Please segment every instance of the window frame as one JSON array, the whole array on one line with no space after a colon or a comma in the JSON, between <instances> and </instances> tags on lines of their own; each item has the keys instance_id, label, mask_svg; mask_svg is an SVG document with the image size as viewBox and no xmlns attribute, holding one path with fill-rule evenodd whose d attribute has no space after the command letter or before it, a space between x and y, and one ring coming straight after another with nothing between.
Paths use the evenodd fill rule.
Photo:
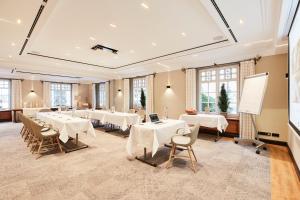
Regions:
<instances>
[{"instance_id":1,"label":"window frame","mask_svg":"<svg viewBox=\"0 0 300 200\"><path fill-rule=\"evenodd\" d=\"M197 71L197 108L199 111L199 112L203 113L206 111L202 111L201 108L201 83L205 82L209 83L213 81L202 81L201 76L202 78L201 73L204 72L215 70L216 72L215 76L216 76L215 80L214 81L216 84L216 91L215 108L215 112L208 112L211 114L217 114L219 113L218 102L218 98L220 94L221 83L224 82L236 81L237 85L236 96L236 108L237 112L235 113L227 113L227 116L230 117L236 117L240 114L238 112L238 108L240 97L240 78L239 80L240 69L239 65L227 65L229 66L216 67L203 69L199 68ZM220 71L228 68L236 68L236 78L225 79L221 80L220 77Z\"/></svg>"},{"instance_id":2,"label":"window frame","mask_svg":"<svg viewBox=\"0 0 300 200\"><path fill-rule=\"evenodd\" d=\"M103 109L107 109L106 106L106 94L107 96L106 92L106 88L105 84L106 86L105 82L102 82L98 83L98 98L97 96L98 100L98 106ZM104 90L102 91L104 95L104 97L102 97L103 99L101 99L101 92L101 88ZM103 106L101 106L101 101L103 100Z\"/></svg>"},{"instance_id":3,"label":"window frame","mask_svg":"<svg viewBox=\"0 0 300 200\"><path fill-rule=\"evenodd\" d=\"M73 90L72 83L62 83L54 82L50 82L50 93L51 107L61 107L63 106L71 108L73 104L72 93L73 93L72 88ZM69 91L67 90L62 90L62 86L65 85L69 85L70 89L70 105L61 105L61 97L62 91ZM59 105L54 105L52 101L52 89L53 91L52 86L54 84L59 85L59 90L55 90L55 91L59 91L60 92L59 97L60 95L60 100L58 101L60 101Z\"/></svg>"},{"instance_id":4,"label":"window frame","mask_svg":"<svg viewBox=\"0 0 300 200\"><path fill-rule=\"evenodd\" d=\"M138 80L144 80L144 86L143 88L145 96L147 96L147 93L146 88L147 90L146 81L146 76L144 76L140 77L132 78L130 81L130 107L136 109L140 109L143 107L140 105L140 101L136 106L134 97L135 91L134 82ZM147 100L146 102L146 107L147 105ZM141 91L140 89L139 94ZM141 86L140 88L142 88Z\"/></svg>"},{"instance_id":5,"label":"window frame","mask_svg":"<svg viewBox=\"0 0 300 200\"><path fill-rule=\"evenodd\" d=\"M3 89L8 89L8 107L6 108L0 108L0 110L10 110L12 105L12 84L10 79L6 79L0 78L0 81L7 81L8 83L8 87L6 88L0 88Z\"/></svg>"}]
</instances>

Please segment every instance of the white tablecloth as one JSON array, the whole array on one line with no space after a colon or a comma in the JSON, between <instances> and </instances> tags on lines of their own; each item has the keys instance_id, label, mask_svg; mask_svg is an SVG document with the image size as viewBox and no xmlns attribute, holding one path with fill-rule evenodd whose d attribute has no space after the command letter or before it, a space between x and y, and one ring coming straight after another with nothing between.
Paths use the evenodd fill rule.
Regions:
<instances>
[{"instance_id":1,"label":"white tablecloth","mask_svg":"<svg viewBox=\"0 0 300 200\"><path fill-rule=\"evenodd\" d=\"M108 123L113 124L117 126L121 127L121 130L125 131L128 127L132 125L137 124L140 122L140 116L134 113L130 113L116 112L112 113L108 111L96 110L94 111L89 111L90 113L90 115L89 115L91 119L96 119L101 121L101 123Z\"/></svg>"},{"instance_id":2,"label":"white tablecloth","mask_svg":"<svg viewBox=\"0 0 300 200\"><path fill-rule=\"evenodd\" d=\"M182 114L179 118L180 120L184 120L188 124L193 124L200 123L200 127L201 126L212 128L217 128L221 133L223 130L225 131L228 125L228 123L226 119L223 115L207 114L200 114L194 115Z\"/></svg>"},{"instance_id":3,"label":"white tablecloth","mask_svg":"<svg viewBox=\"0 0 300 200\"><path fill-rule=\"evenodd\" d=\"M135 154L137 147L144 147L148 149L152 150L152 156L154 156L158 149L160 145L171 142L170 141L172 136L176 135L176 131L181 128L185 129L185 132L189 134L190 130L187 125L185 121L181 120L175 120L169 119L167 120L163 120L164 123L160 124L154 124L150 122L149 122L142 124L137 124L132 126L130 132L129 138L128 139L126 148L129 155L132 156Z\"/></svg>"},{"instance_id":4,"label":"white tablecloth","mask_svg":"<svg viewBox=\"0 0 300 200\"><path fill-rule=\"evenodd\" d=\"M74 114L74 116L84 118L89 118L90 116L90 111L92 110L75 110L74 112L72 111L61 111L61 114L63 114L71 116Z\"/></svg>"},{"instance_id":5,"label":"white tablecloth","mask_svg":"<svg viewBox=\"0 0 300 200\"><path fill-rule=\"evenodd\" d=\"M51 108L44 107L40 107L38 108L23 108L23 113L25 116L29 116L36 117L36 112L37 114L40 110L45 109L49 109Z\"/></svg>"},{"instance_id":6,"label":"white tablecloth","mask_svg":"<svg viewBox=\"0 0 300 200\"><path fill-rule=\"evenodd\" d=\"M47 123L47 124L51 124L54 128L58 129L60 133L59 139L63 142L65 143L69 140L69 136L73 136L77 133L87 133L93 135L91 136L96 136L95 133L94 129L90 120L77 117L72 117L68 115L61 114L53 112L47 112L43 113L37 113L37 118Z\"/></svg>"}]
</instances>

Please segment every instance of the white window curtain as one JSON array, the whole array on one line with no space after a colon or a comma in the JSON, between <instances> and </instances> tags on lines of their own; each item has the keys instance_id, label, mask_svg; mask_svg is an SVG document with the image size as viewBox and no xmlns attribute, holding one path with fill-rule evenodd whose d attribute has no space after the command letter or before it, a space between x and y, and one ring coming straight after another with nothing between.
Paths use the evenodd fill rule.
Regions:
<instances>
[{"instance_id":1,"label":"white window curtain","mask_svg":"<svg viewBox=\"0 0 300 200\"><path fill-rule=\"evenodd\" d=\"M130 88L129 79L124 79L123 81L124 87L123 85L124 93L123 91L124 99L124 105L123 110L124 112L128 112L129 111L130 103Z\"/></svg>"},{"instance_id":2,"label":"white window curtain","mask_svg":"<svg viewBox=\"0 0 300 200\"><path fill-rule=\"evenodd\" d=\"M92 103L91 101L92 105L92 109L95 110L96 106L96 89L95 84L92 84Z\"/></svg>"},{"instance_id":3,"label":"white window curtain","mask_svg":"<svg viewBox=\"0 0 300 200\"><path fill-rule=\"evenodd\" d=\"M110 89L110 82L108 81L106 82L105 83L105 99L106 97L105 105L105 109L109 109L110 100L109 95L110 97L109 93L110 91L109 87Z\"/></svg>"},{"instance_id":4,"label":"white window curtain","mask_svg":"<svg viewBox=\"0 0 300 200\"><path fill-rule=\"evenodd\" d=\"M255 130L252 123L250 114L240 113L240 117L239 121L240 125L240 138L247 139L254 139L255 137ZM241 97L243 87L244 79L245 77L250 76L255 74L255 65L254 60L249 60L251 61L245 61L240 63L240 95Z\"/></svg>"},{"instance_id":5,"label":"white window curtain","mask_svg":"<svg viewBox=\"0 0 300 200\"><path fill-rule=\"evenodd\" d=\"M148 75L146 78L146 112L147 116L152 113L153 113L154 109L153 92L154 94L153 88L154 86L153 85L154 75Z\"/></svg>"},{"instance_id":6,"label":"white window curtain","mask_svg":"<svg viewBox=\"0 0 300 200\"><path fill-rule=\"evenodd\" d=\"M196 109L197 105L196 107L196 69L187 69L186 72L186 108L192 108Z\"/></svg>"},{"instance_id":7,"label":"white window curtain","mask_svg":"<svg viewBox=\"0 0 300 200\"><path fill-rule=\"evenodd\" d=\"M11 96L12 109L17 109L22 108L22 81L20 80L12 80L11 82L12 86L11 84L12 91Z\"/></svg>"},{"instance_id":8,"label":"white window curtain","mask_svg":"<svg viewBox=\"0 0 300 200\"><path fill-rule=\"evenodd\" d=\"M43 107L47 107L50 108L51 106L51 83L49 82L45 82L44 80L43 85Z\"/></svg>"},{"instance_id":9,"label":"white window curtain","mask_svg":"<svg viewBox=\"0 0 300 200\"><path fill-rule=\"evenodd\" d=\"M73 108L77 108L78 101L76 100L78 100L79 90L78 92L79 88L79 85L77 84L72 84L72 106Z\"/></svg>"}]
</instances>

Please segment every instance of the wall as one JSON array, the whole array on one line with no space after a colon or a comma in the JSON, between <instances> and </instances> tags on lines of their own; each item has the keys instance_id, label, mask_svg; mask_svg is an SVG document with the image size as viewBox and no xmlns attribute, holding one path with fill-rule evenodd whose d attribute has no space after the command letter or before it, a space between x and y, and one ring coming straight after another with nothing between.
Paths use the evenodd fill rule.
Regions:
<instances>
[{"instance_id":1,"label":"wall","mask_svg":"<svg viewBox=\"0 0 300 200\"><path fill-rule=\"evenodd\" d=\"M43 84L41 81L37 80L23 80L22 83L22 95L23 107L43 107ZM78 90L79 94L80 97L81 95L81 102L90 102L91 100L90 94L91 95L90 89L89 89L91 84L79 84ZM34 93L29 92L33 89L34 91Z\"/></svg>"},{"instance_id":2,"label":"wall","mask_svg":"<svg viewBox=\"0 0 300 200\"><path fill-rule=\"evenodd\" d=\"M264 57L260 60L256 66L256 73L269 72L269 77L268 84L265 96L261 115L256 117L256 121L259 132L260 131L277 133L281 133L279 138L274 137L262 136L267 139L278 140L283 141L287 141L288 133L288 81L285 77L285 75L288 71L288 59L287 54L281 54L279 55Z\"/></svg>"},{"instance_id":3,"label":"wall","mask_svg":"<svg viewBox=\"0 0 300 200\"><path fill-rule=\"evenodd\" d=\"M154 112L159 114L161 116L165 116L165 107L167 107L168 115L169 118L173 118L178 119L180 115L181 114L185 112L185 72L184 72L180 70L176 70L176 71L161 73L156 74L154 80ZM171 84L171 88L166 88L167 84Z\"/></svg>"},{"instance_id":4,"label":"wall","mask_svg":"<svg viewBox=\"0 0 300 200\"><path fill-rule=\"evenodd\" d=\"M288 144L291 151L298 167L299 170L300 168L300 136L292 129L293 128L289 126L288 139Z\"/></svg>"},{"instance_id":5,"label":"wall","mask_svg":"<svg viewBox=\"0 0 300 200\"><path fill-rule=\"evenodd\" d=\"M113 100L116 111L123 112L124 108L124 103L123 90L124 92L123 85L123 80L121 79L119 80L114 80L114 98ZM121 89L121 92L117 91L120 89Z\"/></svg>"},{"instance_id":6,"label":"wall","mask_svg":"<svg viewBox=\"0 0 300 200\"><path fill-rule=\"evenodd\" d=\"M43 105L43 85L41 81L37 80L31 81L33 80L23 80L22 83L22 95L23 107L42 107ZM34 93L29 92L34 89Z\"/></svg>"}]
</instances>

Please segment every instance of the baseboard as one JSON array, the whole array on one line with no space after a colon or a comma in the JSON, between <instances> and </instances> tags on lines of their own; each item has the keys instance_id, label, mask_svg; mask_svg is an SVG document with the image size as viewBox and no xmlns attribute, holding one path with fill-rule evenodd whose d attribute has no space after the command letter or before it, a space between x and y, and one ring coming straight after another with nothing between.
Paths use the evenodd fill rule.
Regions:
<instances>
[{"instance_id":1,"label":"baseboard","mask_svg":"<svg viewBox=\"0 0 300 200\"><path fill-rule=\"evenodd\" d=\"M287 142L282 141L272 140L261 138L258 139L263 142L268 144L272 144L282 146L288 146Z\"/></svg>"},{"instance_id":2,"label":"baseboard","mask_svg":"<svg viewBox=\"0 0 300 200\"><path fill-rule=\"evenodd\" d=\"M287 144L287 146L289 154L292 159L294 167L298 177L298 178L300 182L300 171L299 167L298 167L293 155L291 150Z\"/></svg>"}]
</instances>

